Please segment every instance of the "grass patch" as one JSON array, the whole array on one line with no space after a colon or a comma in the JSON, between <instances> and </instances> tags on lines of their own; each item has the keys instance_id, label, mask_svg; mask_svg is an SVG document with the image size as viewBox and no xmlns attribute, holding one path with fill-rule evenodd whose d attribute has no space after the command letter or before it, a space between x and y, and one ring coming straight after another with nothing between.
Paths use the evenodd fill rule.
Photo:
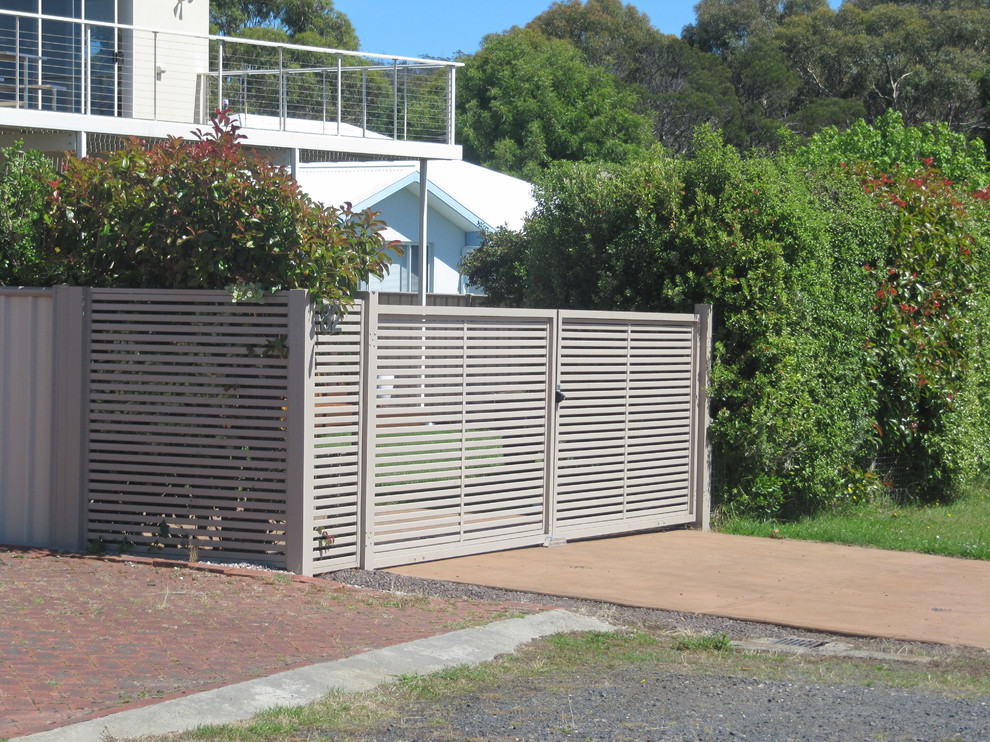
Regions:
<instances>
[{"instance_id":1,"label":"grass patch","mask_svg":"<svg viewBox=\"0 0 990 742\"><path fill-rule=\"evenodd\" d=\"M725 652L731 649L731 643L729 637L723 633L695 636L683 636L676 639L674 645L675 649L682 651L694 651Z\"/></svg>"},{"instance_id":2,"label":"grass patch","mask_svg":"<svg viewBox=\"0 0 990 742\"><path fill-rule=\"evenodd\" d=\"M776 537L867 546L885 549L990 560L990 489L983 486L972 488L967 494L950 503L937 502L930 505L904 504L888 499L880 499L847 506L831 511L789 522L729 517L718 525L720 532L741 535Z\"/></svg>"},{"instance_id":3,"label":"grass patch","mask_svg":"<svg viewBox=\"0 0 990 742\"><path fill-rule=\"evenodd\" d=\"M990 661L961 654L941 657L926 665L833 657L745 652L732 649L724 634L688 637L641 632L594 632L582 634L553 636L481 665L456 667L428 675L409 675L365 693L333 692L314 704L298 708L275 708L245 723L201 728L195 732L141 739L180 742L294 742L318 739L363 740L410 717L428 718L428 725L457 730L449 709L461 699L518 697L522 700L527 692L550 689L566 698L568 691L589 678L607 678L608 671L633 667L647 671L735 676L763 680L922 689L949 696L980 697L990 695Z\"/></svg>"}]
</instances>

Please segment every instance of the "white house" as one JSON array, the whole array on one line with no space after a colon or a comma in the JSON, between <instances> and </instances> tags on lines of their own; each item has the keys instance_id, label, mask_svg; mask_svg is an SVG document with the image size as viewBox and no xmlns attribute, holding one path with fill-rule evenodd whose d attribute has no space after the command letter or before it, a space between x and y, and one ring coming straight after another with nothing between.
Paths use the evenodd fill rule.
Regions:
<instances>
[{"instance_id":1,"label":"white house","mask_svg":"<svg viewBox=\"0 0 990 742\"><path fill-rule=\"evenodd\" d=\"M417 245L426 233L429 290L444 294L468 291L456 268L465 251L478 244L480 230L519 223L530 206L529 184L461 163L461 147L454 143L454 98L456 63L210 36L208 0L0 0L0 147L19 142L57 157L67 151L83 156L119 148L123 137L135 136L148 140L190 136L193 131L207 129L213 110L231 110L251 146L275 162L290 167L317 199L331 206L347 201L381 211L406 249L387 280L368 288L418 290ZM430 164L430 188L420 193L419 174Z\"/></svg>"},{"instance_id":2,"label":"white house","mask_svg":"<svg viewBox=\"0 0 990 742\"><path fill-rule=\"evenodd\" d=\"M116 148L121 137L164 138L170 135L184 137L208 125L211 113L219 107L240 115L250 144L282 163L296 168L299 162L370 158L430 160L461 159L461 148L453 143L453 99L455 63L269 43L209 35L209 0L0 0L0 147L22 139L27 146L54 153L72 151L83 154Z\"/></svg>"},{"instance_id":3,"label":"white house","mask_svg":"<svg viewBox=\"0 0 990 742\"><path fill-rule=\"evenodd\" d=\"M463 161L435 161L428 166L427 292L443 294L473 293L458 269L459 262L470 250L479 245L482 231L505 226L518 230L534 204L531 183ZM373 209L388 225L387 236L401 245L403 254L397 255L386 279L369 282L369 290L417 292L419 271L420 163L407 162L309 163L301 165L297 172L297 178L302 188L316 200L330 206L350 202L355 209Z\"/></svg>"}]
</instances>

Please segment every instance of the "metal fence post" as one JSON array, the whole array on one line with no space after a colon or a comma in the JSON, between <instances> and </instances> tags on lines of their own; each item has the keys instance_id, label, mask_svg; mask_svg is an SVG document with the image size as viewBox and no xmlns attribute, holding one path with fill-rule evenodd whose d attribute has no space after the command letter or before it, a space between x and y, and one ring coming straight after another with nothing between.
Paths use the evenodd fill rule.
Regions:
<instances>
[{"instance_id":1,"label":"metal fence post","mask_svg":"<svg viewBox=\"0 0 990 742\"><path fill-rule=\"evenodd\" d=\"M88 413L89 326L90 288L59 286L54 289L54 341L55 354L53 416L53 490L51 522L51 546L61 549L80 550L85 546L87 529Z\"/></svg>"},{"instance_id":2,"label":"metal fence post","mask_svg":"<svg viewBox=\"0 0 990 742\"><path fill-rule=\"evenodd\" d=\"M547 394L546 411L547 410L545 472L546 492L544 502L544 526L545 544L549 546L557 539L555 533L557 522L557 478L559 449L558 445L559 433L559 416L560 366L564 319L563 312L558 309L550 321L548 331L548 344Z\"/></svg>"},{"instance_id":3,"label":"metal fence post","mask_svg":"<svg viewBox=\"0 0 990 742\"><path fill-rule=\"evenodd\" d=\"M358 510L358 565L364 569L373 569L375 565L375 456L377 433L377 387L379 302L377 293L363 294L364 301L362 341L361 379L359 428L360 437L358 491L359 495Z\"/></svg>"},{"instance_id":4,"label":"metal fence post","mask_svg":"<svg viewBox=\"0 0 990 742\"><path fill-rule=\"evenodd\" d=\"M708 440L709 412L708 387L712 360L713 336L712 332L713 310L712 305L696 304L694 310L699 320L694 352L696 373L694 381L695 387L694 437L695 443L692 458L694 465L692 481L694 491L693 504L696 525L702 530L710 530L711 502L711 448Z\"/></svg>"},{"instance_id":5,"label":"metal fence post","mask_svg":"<svg viewBox=\"0 0 990 742\"><path fill-rule=\"evenodd\" d=\"M286 564L290 571L306 575L314 574L315 510L312 493L315 457L315 365L316 329L314 313L306 290L294 289L289 292L288 365L288 389L286 407L287 465L286 529L285 534Z\"/></svg>"}]
</instances>

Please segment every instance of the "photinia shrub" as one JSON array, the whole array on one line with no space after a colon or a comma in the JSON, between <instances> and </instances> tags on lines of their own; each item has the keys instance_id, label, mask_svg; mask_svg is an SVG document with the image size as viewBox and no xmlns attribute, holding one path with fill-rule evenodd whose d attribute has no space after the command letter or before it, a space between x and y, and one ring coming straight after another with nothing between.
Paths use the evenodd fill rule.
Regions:
<instances>
[{"instance_id":1,"label":"photinia shrub","mask_svg":"<svg viewBox=\"0 0 990 742\"><path fill-rule=\"evenodd\" d=\"M147 146L137 139L105 157L69 158L63 173L53 181L45 243L55 279L79 285L136 288L223 289L231 285L257 287L264 291L292 288L308 289L313 301L345 305L359 282L372 275L381 277L391 260L380 232L384 225L369 211L354 213L349 206L327 209L304 194L289 173L244 146L237 126L225 112L217 112L209 133L197 132L195 140L170 139Z\"/></svg>"},{"instance_id":2,"label":"photinia shrub","mask_svg":"<svg viewBox=\"0 0 990 742\"><path fill-rule=\"evenodd\" d=\"M863 265L874 281L875 332L866 345L877 402L876 433L879 453L897 458L914 493L927 498L950 497L980 470L980 460L985 458L986 431L978 423L984 403L974 391L981 384L982 370L980 360L987 321L983 307L986 290L985 240L981 240L979 222L973 218L961 192L934 167L932 159L926 158L917 172L864 176L864 190L876 199L879 207L890 214L890 243L894 251L887 265Z\"/></svg>"}]
</instances>

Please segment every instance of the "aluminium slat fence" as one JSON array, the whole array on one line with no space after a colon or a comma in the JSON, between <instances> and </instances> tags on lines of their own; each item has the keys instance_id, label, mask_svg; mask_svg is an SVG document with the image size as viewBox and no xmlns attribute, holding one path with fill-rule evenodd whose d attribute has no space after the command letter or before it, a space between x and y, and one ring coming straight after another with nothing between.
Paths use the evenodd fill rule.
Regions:
<instances>
[{"instance_id":1,"label":"aluminium slat fence","mask_svg":"<svg viewBox=\"0 0 990 742\"><path fill-rule=\"evenodd\" d=\"M313 310L304 291L284 292L260 304L232 303L224 292L62 288L24 293L0 288L0 467L0 541L72 548L98 547L213 560L249 560L311 574L358 566L372 568L581 537L615 534L678 524L708 525L706 374L710 351L710 310L699 306L693 314L633 314L384 304L376 294L364 294L344 317L325 316ZM18 402L33 388L43 398L32 421ZM33 457L10 443L30 422ZM30 338L38 351L16 366L9 355Z\"/></svg>"}]
</instances>

